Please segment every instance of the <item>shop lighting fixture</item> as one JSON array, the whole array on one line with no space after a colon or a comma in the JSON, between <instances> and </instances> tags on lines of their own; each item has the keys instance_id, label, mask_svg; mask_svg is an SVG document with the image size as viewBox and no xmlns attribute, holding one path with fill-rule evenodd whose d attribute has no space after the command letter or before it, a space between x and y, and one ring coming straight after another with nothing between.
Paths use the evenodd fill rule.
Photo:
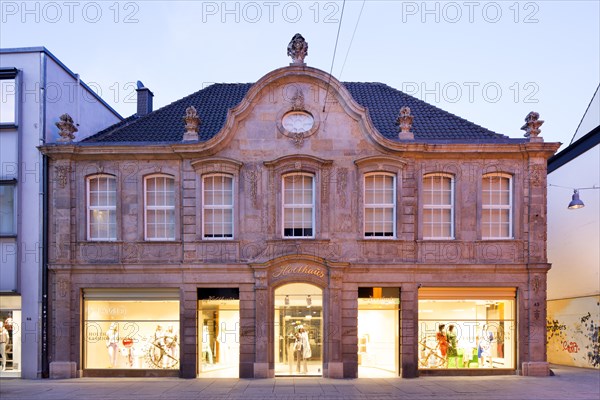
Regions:
<instances>
[{"instance_id":1,"label":"shop lighting fixture","mask_svg":"<svg viewBox=\"0 0 600 400\"><path fill-rule=\"evenodd\" d=\"M310 308L312 306L312 302L311 295L307 295L306 301L307 307L308 308Z\"/></svg>"},{"instance_id":2,"label":"shop lighting fixture","mask_svg":"<svg viewBox=\"0 0 600 400\"><path fill-rule=\"evenodd\" d=\"M561 186L560 185L548 184L548 186L556 187L573 190L572 200L571 201L568 205L568 209L577 209L585 207L585 205L579 196L579 191L584 190L600 189L600 187L596 186L595 185L591 187L581 188L576 188Z\"/></svg>"},{"instance_id":3,"label":"shop lighting fixture","mask_svg":"<svg viewBox=\"0 0 600 400\"><path fill-rule=\"evenodd\" d=\"M286 295L284 300L285 306L289 306L290 302L289 295Z\"/></svg>"}]
</instances>

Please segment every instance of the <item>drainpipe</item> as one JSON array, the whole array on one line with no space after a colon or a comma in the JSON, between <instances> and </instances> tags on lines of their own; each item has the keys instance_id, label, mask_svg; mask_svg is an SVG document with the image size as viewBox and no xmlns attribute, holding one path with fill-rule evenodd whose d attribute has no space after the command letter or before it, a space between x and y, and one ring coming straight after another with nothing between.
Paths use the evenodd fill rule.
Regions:
<instances>
[{"instance_id":1,"label":"drainpipe","mask_svg":"<svg viewBox=\"0 0 600 400\"><path fill-rule=\"evenodd\" d=\"M47 233L48 227L48 161L47 156L42 155L41 172L42 177L41 184L42 219L41 244L42 280L41 284L42 288L41 309L41 374L42 378L49 378L48 349L48 237ZM41 93L40 104L41 121L40 138L40 146L46 143L45 137L46 127L46 94L47 62L46 55L43 51L41 54L41 78L42 84L40 89Z\"/></svg>"}]
</instances>

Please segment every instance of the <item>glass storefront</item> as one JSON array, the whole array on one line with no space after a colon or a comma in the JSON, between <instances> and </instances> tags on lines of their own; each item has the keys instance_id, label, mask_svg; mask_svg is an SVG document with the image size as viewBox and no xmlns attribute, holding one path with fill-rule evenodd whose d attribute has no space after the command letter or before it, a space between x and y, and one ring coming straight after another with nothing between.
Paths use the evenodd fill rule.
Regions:
<instances>
[{"instance_id":1,"label":"glass storefront","mask_svg":"<svg viewBox=\"0 0 600 400\"><path fill-rule=\"evenodd\" d=\"M0 377L21 377L21 300L20 296L0 296Z\"/></svg>"},{"instance_id":2,"label":"glass storefront","mask_svg":"<svg viewBox=\"0 0 600 400\"><path fill-rule=\"evenodd\" d=\"M139 290L132 289L124 290L96 290L84 290L84 350L84 369L179 369L180 340L179 327L179 291L159 289Z\"/></svg>"},{"instance_id":3,"label":"glass storefront","mask_svg":"<svg viewBox=\"0 0 600 400\"><path fill-rule=\"evenodd\" d=\"M282 286L275 290L274 333L275 376L309 375L314 376L322 376L322 371L323 348L322 343L323 329L322 290L315 286L303 283L295 283Z\"/></svg>"},{"instance_id":4,"label":"glass storefront","mask_svg":"<svg viewBox=\"0 0 600 400\"><path fill-rule=\"evenodd\" d=\"M358 309L358 377L397 377L399 373L399 288L369 288L359 288Z\"/></svg>"},{"instance_id":5,"label":"glass storefront","mask_svg":"<svg viewBox=\"0 0 600 400\"><path fill-rule=\"evenodd\" d=\"M235 288L199 288L198 293L198 353L199 377L222 378L235 378L239 377L240 332L239 289Z\"/></svg>"},{"instance_id":6,"label":"glass storefront","mask_svg":"<svg viewBox=\"0 0 600 400\"><path fill-rule=\"evenodd\" d=\"M457 368L496 368L515 369L516 332L515 313L515 288L425 288L419 290L419 369Z\"/></svg>"}]
</instances>

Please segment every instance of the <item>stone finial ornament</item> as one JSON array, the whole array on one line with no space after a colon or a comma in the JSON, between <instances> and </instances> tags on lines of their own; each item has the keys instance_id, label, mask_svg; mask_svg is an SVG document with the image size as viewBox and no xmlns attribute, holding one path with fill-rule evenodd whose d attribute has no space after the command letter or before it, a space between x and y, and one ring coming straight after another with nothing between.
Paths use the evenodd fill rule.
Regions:
<instances>
[{"instance_id":1,"label":"stone finial ornament","mask_svg":"<svg viewBox=\"0 0 600 400\"><path fill-rule=\"evenodd\" d=\"M526 123L520 129L527 132L523 135L529 138L530 141L543 141L543 139L537 136L542 132L540 128L544 121L539 119L539 113L531 111L526 117L525 120Z\"/></svg>"},{"instance_id":2,"label":"stone finial ornament","mask_svg":"<svg viewBox=\"0 0 600 400\"><path fill-rule=\"evenodd\" d=\"M200 117L198 115L197 111L194 106L189 106L186 110L186 115L182 118L185 122L185 128L186 130L183 137L183 141L194 141L199 139L199 128L201 121Z\"/></svg>"},{"instance_id":3,"label":"stone finial ornament","mask_svg":"<svg viewBox=\"0 0 600 400\"><path fill-rule=\"evenodd\" d=\"M78 129L75 124L72 118L69 114L65 113L59 117L59 122L54 123L59 129L59 133L60 137L57 142L65 143L69 143L76 138L74 134Z\"/></svg>"},{"instance_id":4,"label":"stone finial ornament","mask_svg":"<svg viewBox=\"0 0 600 400\"><path fill-rule=\"evenodd\" d=\"M308 44L305 40L301 34L297 33L293 37L288 45L287 50L287 55L291 57L293 62L289 65L305 65L304 60L308 53Z\"/></svg>"},{"instance_id":5,"label":"stone finial ornament","mask_svg":"<svg viewBox=\"0 0 600 400\"><path fill-rule=\"evenodd\" d=\"M414 118L411 114L411 109L407 106L403 106L400 110L399 115L396 121L400 128L399 138L402 140L414 140L414 135L411 131L412 125Z\"/></svg>"}]
</instances>

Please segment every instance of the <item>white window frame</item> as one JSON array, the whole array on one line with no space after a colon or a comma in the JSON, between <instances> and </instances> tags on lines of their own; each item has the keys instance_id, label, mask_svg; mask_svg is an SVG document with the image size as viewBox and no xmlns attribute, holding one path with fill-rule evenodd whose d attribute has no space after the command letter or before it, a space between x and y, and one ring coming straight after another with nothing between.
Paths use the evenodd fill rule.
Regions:
<instances>
[{"instance_id":1,"label":"white window frame","mask_svg":"<svg viewBox=\"0 0 600 400\"><path fill-rule=\"evenodd\" d=\"M363 237L366 239L395 239L397 236L396 225L397 227L397 191L396 174L380 171L372 172L364 174L363 181ZM392 235L390 236L381 235L381 236L376 235L368 236L367 233L367 208L388 210L392 208ZM367 179L376 176L392 177L392 193L393 203L367 203Z\"/></svg>"},{"instance_id":2,"label":"white window frame","mask_svg":"<svg viewBox=\"0 0 600 400\"><path fill-rule=\"evenodd\" d=\"M115 175L103 174L96 174L86 178L86 212L87 238L91 241L117 241L117 216L116 212L117 208L117 181ZM115 204L106 206L91 205L91 181L100 178L106 178L114 181L115 191ZM92 211L107 211L110 217L111 212L115 213L115 237L92 237L92 232L91 227L92 223L92 219L91 215ZM111 193L107 191L106 193ZM108 230L110 233L110 228ZM109 226L110 222L108 222Z\"/></svg>"},{"instance_id":3,"label":"white window frame","mask_svg":"<svg viewBox=\"0 0 600 400\"><path fill-rule=\"evenodd\" d=\"M315 238L316 232L315 217L316 211L315 202L316 196L315 175L311 173L301 172L294 172L292 173L287 173L282 175L282 195L281 202L282 208L281 229L282 237L286 239L306 239ZM296 203L286 204L285 200L286 182L286 178L297 176L307 177L311 179L311 204L294 204ZM285 234L286 216L286 210L301 209L305 209L310 207L311 211L311 228L312 234L300 236L287 235ZM292 229L296 229L294 226Z\"/></svg>"},{"instance_id":4,"label":"white window frame","mask_svg":"<svg viewBox=\"0 0 600 400\"><path fill-rule=\"evenodd\" d=\"M154 174L144 178L144 236L146 241L168 241L175 240L175 228L176 224L175 207L175 180L173 176L162 174ZM162 178L166 180L170 180L173 184L173 189L172 194L173 204L171 205L166 204L160 205L154 205L152 206L148 205L148 181L151 179L156 179L158 178ZM148 232L148 211L160 211L164 212L164 216L168 215L168 211L172 211L172 221L171 221L173 236L157 237L149 237Z\"/></svg>"},{"instance_id":5,"label":"white window frame","mask_svg":"<svg viewBox=\"0 0 600 400\"><path fill-rule=\"evenodd\" d=\"M235 179L234 175L226 173L210 173L202 176L202 240L233 240L235 235ZM228 178L231 183L231 204L211 205L207 205L205 200L206 190L206 179L209 178L213 179L215 177L221 177ZM211 236L206 236L206 210L231 210L231 236L221 236L217 237Z\"/></svg>"},{"instance_id":6,"label":"white window frame","mask_svg":"<svg viewBox=\"0 0 600 400\"><path fill-rule=\"evenodd\" d=\"M450 240L455 239L455 180L453 174L441 173L428 173L423 176L422 200L423 206L423 214L428 210L450 210L450 236L426 236L423 234L423 240ZM427 197L425 194L425 180L428 178L433 178L435 177L439 177L451 180L450 181L450 204L429 204ZM441 221L436 224L438 225L447 223L447 221ZM422 228L425 233L425 222L423 222ZM435 225L437 222L432 222L431 225ZM437 189L441 191L441 188ZM423 215L423 221L425 219Z\"/></svg>"},{"instance_id":7,"label":"white window frame","mask_svg":"<svg viewBox=\"0 0 600 400\"><path fill-rule=\"evenodd\" d=\"M482 178L482 191L481 195L482 201L482 207L481 229L482 239L486 240L507 239L513 239L514 236L513 231L513 192L514 194L513 185L513 179L512 175L505 173L490 173L484 175ZM484 232L483 214L488 210L508 210L508 236L483 236L483 230ZM484 187L483 187L485 179L496 177L508 180L508 204L485 204L483 198ZM502 224L505 221L501 221Z\"/></svg>"}]
</instances>

